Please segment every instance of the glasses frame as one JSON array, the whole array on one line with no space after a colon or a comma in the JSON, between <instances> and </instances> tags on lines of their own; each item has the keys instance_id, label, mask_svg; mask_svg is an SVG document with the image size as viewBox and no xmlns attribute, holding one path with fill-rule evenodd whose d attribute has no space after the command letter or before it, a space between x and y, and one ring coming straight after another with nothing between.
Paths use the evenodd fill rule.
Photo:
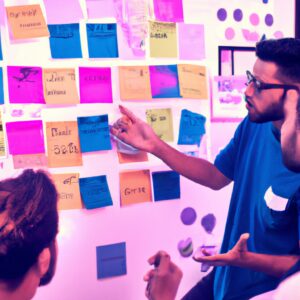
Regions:
<instances>
[{"instance_id":1,"label":"glasses frame","mask_svg":"<svg viewBox=\"0 0 300 300\"><path fill-rule=\"evenodd\" d=\"M246 72L247 77L247 81L246 86L248 86L252 83L253 83L256 90L259 91L271 89L279 89L290 90L290 89L297 90L299 93L299 89L296 85L280 84L274 84L261 82L260 80L256 79L254 75L248 70Z\"/></svg>"}]
</instances>

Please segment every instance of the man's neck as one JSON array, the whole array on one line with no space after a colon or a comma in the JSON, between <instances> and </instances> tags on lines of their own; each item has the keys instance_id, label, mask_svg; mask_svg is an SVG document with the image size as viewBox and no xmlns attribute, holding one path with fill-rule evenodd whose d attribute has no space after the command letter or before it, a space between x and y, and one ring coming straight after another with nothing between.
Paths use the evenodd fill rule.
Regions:
<instances>
[{"instance_id":1,"label":"man's neck","mask_svg":"<svg viewBox=\"0 0 300 300\"><path fill-rule=\"evenodd\" d=\"M274 121L272 122L273 126L279 130L280 132L281 128L282 124L283 124L283 120L277 120L279 121Z\"/></svg>"}]
</instances>

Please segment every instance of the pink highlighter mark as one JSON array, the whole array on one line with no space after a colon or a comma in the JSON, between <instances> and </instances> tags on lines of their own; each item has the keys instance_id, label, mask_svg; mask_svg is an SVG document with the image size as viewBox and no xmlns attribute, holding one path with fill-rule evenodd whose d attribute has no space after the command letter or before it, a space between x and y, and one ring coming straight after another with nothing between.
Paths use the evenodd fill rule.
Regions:
<instances>
[{"instance_id":1,"label":"pink highlighter mark","mask_svg":"<svg viewBox=\"0 0 300 300\"><path fill-rule=\"evenodd\" d=\"M245 38L245 40L249 41L253 41L255 42L259 40L259 34L256 32L250 32L250 31L246 29L242 29L242 33L244 38Z\"/></svg>"},{"instance_id":2,"label":"pink highlighter mark","mask_svg":"<svg viewBox=\"0 0 300 300\"><path fill-rule=\"evenodd\" d=\"M254 13L252 13L249 18L250 22L253 26L257 26L259 24L260 20L258 14Z\"/></svg>"},{"instance_id":3,"label":"pink highlighter mark","mask_svg":"<svg viewBox=\"0 0 300 300\"><path fill-rule=\"evenodd\" d=\"M284 35L282 31L277 31L273 34L275 38L279 39L284 37Z\"/></svg>"},{"instance_id":4,"label":"pink highlighter mark","mask_svg":"<svg viewBox=\"0 0 300 300\"><path fill-rule=\"evenodd\" d=\"M227 40L232 40L235 36L235 32L233 28L229 27L225 30L225 36Z\"/></svg>"}]
</instances>

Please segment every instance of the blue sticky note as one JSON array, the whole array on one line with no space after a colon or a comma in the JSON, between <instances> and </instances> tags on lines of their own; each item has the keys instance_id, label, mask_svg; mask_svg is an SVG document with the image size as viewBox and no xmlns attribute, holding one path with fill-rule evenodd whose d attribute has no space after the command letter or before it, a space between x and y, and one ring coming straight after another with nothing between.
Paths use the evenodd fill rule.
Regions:
<instances>
[{"instance_id":1,"label":"blue sticky note","mask_svg":"<svg viewBox=\"0 0 300 300\"><path fill-rule=\"evenodd\" d=\"M189 111L189 110L184 109L181 113L180 125L179 132L178 144L185 145L198 145L199 147L201 140L202 137L205 133L205 123L206 119L203 115Z\"/></svg>"},{"instance_id":2,"label":"blue sticky note","mask_svg":"<svg viewBox=\"0 0 300 300\"><path fill-rule=\"evenodd\" d=\"M88 45L89 58L115 58L119 57L118 51L117 32L117 24L92 24L90 23L86 25Z\"/></svg>"},{"instance_id":3,"label":"blue sticky note","mask_svg":"<svg viewBox=\"0 0 300 300\"><path fill-rule=\"evenodd\" d=\"M153 171L152 176L154 195L154 200L157 201L176 199L180 198L180 176L177 172L173 171L162 171L158 172L154 172Z\"/></svg>"},{"instance_id":4,"label":"blue sticky note","mask_svg":"<svg viewBox=\"0 0 300 300\"><path fill-rule=\"evenodd\" d=\"M3 71L1 67L0 69L0 105L3 104L4 104L4 98L3 83Z\"/></svg>"},{"instance_id":5,"label":"blue sticky note","mask_svg":"<svg viewBox=\"0 0 300 300\"><path fill-rule=\"evenodd\" d=\"M99 279L113 277L127 274L126 257L126 245L125 241L120 243L98 246L96 248L97 264L97 278Z\"/></svg>"},{"instance_id":6,"label":"blue sticky note","mask_svg":"<svg viewBox=\"0 0 300 300\"><path fill-rule=\"evenodd\" d=\"M110 137L110 134L108 122L108 115L98 115L100 116L77 117L80 142L81 152L88 152L104 150L111 150L112 148Z\"/></svg>"},{"instance_id":7,"label":"blue sticky note","mask_svg":"<svg viewBox=\"0 0 300 300\"><path fill-rule=\"evenodd\" d=\"M73 23L75 24L57 24L47 25L50 33L50 44L51 54L52 58L60 59L73 58L82 58L82 52L81 48L80 37L79 24Z\"/></svg>"},{"instance_id":8,"label":"blue sticky note","mask_svg":"<svg viewBox=\"0 0 300 300\"><path fill-rule=\"evenodd\" d=\"M97 176L84 178L79 178L79 183L81 196L84 204L87 209L92 209L102 207L109 206L113 204L108 185L107 180L105 175L101 176Z\"/></svg>"}]
</instances>

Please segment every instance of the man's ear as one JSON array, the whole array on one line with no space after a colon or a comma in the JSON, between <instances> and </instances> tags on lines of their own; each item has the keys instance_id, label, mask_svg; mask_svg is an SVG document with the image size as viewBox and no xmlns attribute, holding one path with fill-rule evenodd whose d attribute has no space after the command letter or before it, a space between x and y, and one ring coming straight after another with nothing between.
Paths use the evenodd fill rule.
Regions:
<instances>
[{"instance_id":1,"label":"man's ear","mask_svg":"<svg viewBox=\"0 0 300 300\"><path fill-rule=\"evenodd\" d=\"M38 272L40 277L44 276L48 270L49 268L51 257L50 249L47 247L42 250L38 257L37 266Z\"/></svg>"}]
</instances>

